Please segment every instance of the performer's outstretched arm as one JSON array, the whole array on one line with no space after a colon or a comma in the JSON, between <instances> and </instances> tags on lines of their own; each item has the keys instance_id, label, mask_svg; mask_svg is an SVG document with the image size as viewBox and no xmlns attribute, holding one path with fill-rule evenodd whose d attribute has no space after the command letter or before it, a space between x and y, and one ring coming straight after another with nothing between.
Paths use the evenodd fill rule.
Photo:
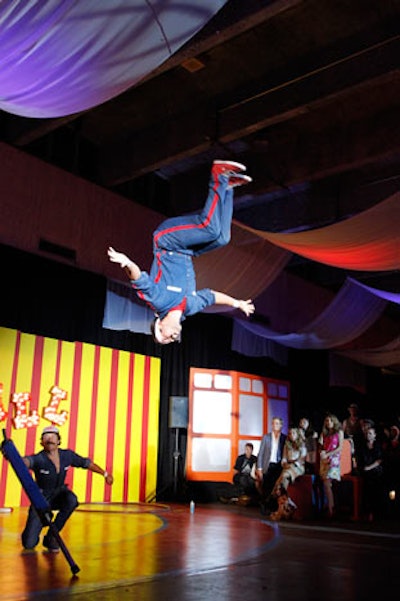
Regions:
<instances>
[{"instance_id":1,"label":"performer's outstretched arm","mask_svg":"<svg viewBox=\"0 0 400 601\"><path fill-rule=\"evenodd\" d=\"M124 254L115 250L114 248L110 247L107 252L110 261L119 264L125 271L130 280L137 280L141 274L141 270L137 264L131 260Z\"/></svg>"},{"instance_id":2,"label":"performer's outstretched arm","mask_svg":"<svg viewBox=\"0 0 400 601\"><path fill-rule=\"evenodd\" d=\"M247 317L255 312L255 307L251 299L245 300L238 300L224 293L213 290L215 298L215 304L220 305L226 305L235 308L239 309L245 313Z\"/></svg>"},{"instance_id":3,"label":"performer's outstretched arm","mask_svg":"<svg viewBox=\"0 0 400 601\"><path fill-rule=\"evenodd\" d=\"M114 480L112 474L107 472L107 470L104 470L98 465L92 461L91 462L88 467L89 470L93 472L98 473L104 477L107 484L112 485Z\"/></svg>"}]
</instances>

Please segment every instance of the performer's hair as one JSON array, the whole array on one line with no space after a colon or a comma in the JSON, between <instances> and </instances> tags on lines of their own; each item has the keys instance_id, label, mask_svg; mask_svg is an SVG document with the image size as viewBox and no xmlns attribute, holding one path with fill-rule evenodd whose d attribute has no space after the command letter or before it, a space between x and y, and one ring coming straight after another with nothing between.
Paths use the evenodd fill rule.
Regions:
<instances>
[{"instance_id":1,"label":"performer's hair","mask_svg":"<svg viewBox=\"0 0 400 601\"><path fill-rule=\"evenodd\" d=\"M155 319L151 322L150 327L151 333L153 340L156 344L160 344L156 337L155 330L155 326L157 318L153 318Z\"/></svg>"}]
</instances>

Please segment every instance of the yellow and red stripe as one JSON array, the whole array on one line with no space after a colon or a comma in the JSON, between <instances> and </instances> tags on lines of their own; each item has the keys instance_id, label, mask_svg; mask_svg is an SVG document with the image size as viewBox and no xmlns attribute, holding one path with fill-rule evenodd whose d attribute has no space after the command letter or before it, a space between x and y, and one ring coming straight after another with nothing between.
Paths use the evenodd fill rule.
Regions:
<instances>
[{"instance_id":1,"label":"yellow and red stripe","mask_svg":"<svg viewBox=\"0 0 400 601\"><path fill-rule=\"evenodd\" d=\"M84 470L72 470L67 480L82 502L128 502L143 501L154 493L157 479L158 423L160 383L160 359L79 342L74 343L27 334L0 327L0 381L3 385L3 403L9 418L1 423L22 455L38 452L41 429L49 423L43 417L43 411L51 399L50 390L55 385L68 392L67 398L60 403L59 411L64 410L68 412L67 422L60 427L62 446L71 448L81 455L89 457L114 475L114 486L109 488L97 474ZM28 505L28 501L17 479L5 460L0 460L0 507ZM30 410L37 410L40 417L39 427L13 429L11 424L13 405L10 400L15 392L31 392Z\"/></svg>"}]
</instances>

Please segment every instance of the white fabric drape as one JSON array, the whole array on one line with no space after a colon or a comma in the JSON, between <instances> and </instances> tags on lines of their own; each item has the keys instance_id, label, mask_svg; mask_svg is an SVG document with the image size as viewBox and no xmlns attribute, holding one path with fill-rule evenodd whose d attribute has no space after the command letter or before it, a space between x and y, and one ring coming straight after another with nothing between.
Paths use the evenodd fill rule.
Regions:
<instances>
[{"instance_id":1,"label":"white fabric drape","mask_svg":"<svg viewBox=\"0 0 400 601\"><path fill-rule=\"evenodd\" d=\"M357 350L342 351L340 354L359 363L380 368L385 367L392 367L397 366L400 370L400 337L396 337L393 341L383 346L376 348Z\"/></svg>"}]
</instances>

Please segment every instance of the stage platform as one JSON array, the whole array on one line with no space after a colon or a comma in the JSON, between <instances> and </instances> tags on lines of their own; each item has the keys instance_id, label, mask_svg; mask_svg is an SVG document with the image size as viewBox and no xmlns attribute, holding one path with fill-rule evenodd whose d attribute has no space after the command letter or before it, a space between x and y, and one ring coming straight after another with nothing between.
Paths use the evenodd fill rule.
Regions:
<instances>
[{"instance_id":1,"label":"stage platform","mask_svg":"<svg viewBox=\"0 0 400 601\"><path fill-rule=\"evenodd\" d=\"M100 504L80 505L61 534L81 572L73 576L63 555L46 552L40 543L35 552L22 552L20 536L27 514L27 508L14 509L11 513L0 513L0 564L1 574L0 601L30 600L113 601L171 601L237 600L246 601L266 599L270 601L355 600L359 601L379 598L381 594L397 596L400 589L400 529L398 523L362 524L327 522L312 523L294 522L276 524L264 518L257 507L242 507L213 504L196 505L195 513L191 514L186 504Z\"/></svg>"}]
</instances>

